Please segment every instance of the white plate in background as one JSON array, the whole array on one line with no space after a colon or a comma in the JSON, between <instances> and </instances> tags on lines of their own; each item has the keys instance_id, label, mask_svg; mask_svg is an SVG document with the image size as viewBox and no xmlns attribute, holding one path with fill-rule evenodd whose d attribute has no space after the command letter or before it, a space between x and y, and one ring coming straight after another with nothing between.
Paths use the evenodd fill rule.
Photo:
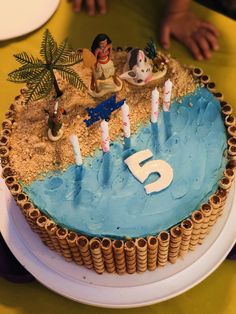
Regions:
<instances>
[{"instance_id":1,"label":"white plate in background","mask_svg":"<svg viewBox=\"0 0 236 314\"><path fill-rule=\"evenodd\" d=\"M235 243L236 237L236 230L235 226L236 216L236 212L234 187L232 188L227 201L224 213L205 240L203 244L198 246L194 252L189 252L184 259L179 259L174 265L170 264L153 272L148 271L142 274L122 275L110 274L106 273L99 275L92 271L88 270L82 266L78 266L74 263L68 263L60 256L43 245L38 235L32 232L10 194L5 185L2 179L0 179L0 202L1 206L0 215L0 229L5 240L13 253L25 268L29 271L44 285L50 289L66 297L82 303L103 307L112 308L125 308L138 307L148 305L166 300L178 295L191 288L203 280L215 270L219 266Z\"/></svg>"},{"instance_id":2,"label":"white plate in background","mask_svg":"<svg viewBox=\"0 0 236 314\"><path fill-rule=\"evenodd\" d=\"M0 40L5 40L21 36L33 31L37 29L46 23L56 10L59 4L60 0L4 0L0 0Z\"/></svg>"}]
</instances>

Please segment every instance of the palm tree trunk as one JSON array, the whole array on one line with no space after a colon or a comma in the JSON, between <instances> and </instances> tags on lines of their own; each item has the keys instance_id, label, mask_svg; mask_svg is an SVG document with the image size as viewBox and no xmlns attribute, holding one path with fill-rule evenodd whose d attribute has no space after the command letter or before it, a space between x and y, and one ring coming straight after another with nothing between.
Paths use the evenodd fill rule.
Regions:
<instances>
[{"instance_id":1,"label":"palm tree trunk","mask_svg":"<svg viewBox=\"0 0 236 314\"><path fill-rule=\"evenodd\" d=\"M55 75L52 69L51 72L50 70L53 79L54 89L55 87L56 96L58 99L61 95L62 96L63 93L59 88Z\"/></svg>"}]
</instances>

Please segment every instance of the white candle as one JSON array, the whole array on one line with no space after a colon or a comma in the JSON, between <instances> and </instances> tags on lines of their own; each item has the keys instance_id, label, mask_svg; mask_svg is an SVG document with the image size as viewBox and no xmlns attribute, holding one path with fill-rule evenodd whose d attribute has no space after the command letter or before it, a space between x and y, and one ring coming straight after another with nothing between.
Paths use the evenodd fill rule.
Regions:
<instances>
[{"instance_id":1,"label":"white candle","mask_svg":"<svg viewBox=\"0 0 236 314\"><path fill-rule=\"evenodd\" d=\"M104 152L109 152L109 141L110 143L109 136L109 129L108 122L104 120L101 123L101 128L102 144L102 148Z\"/></svg>"},{"instance_id":2,"label":"white candle","mask_svg":"<svg viewBox=\"0 0 236 314\"><path fill-rule=\"evenodd\" d=\"M77 135L74 134L70 136L70 140L72 145L75 159L77 165L80 166L82 165L82 158L79 144Z\"/></svg>"},{"instance_id":3,"label":"white candle","mask_svg":"<svg viewBox=\"0 0 236 314\"><path fill-rule=\"evenodd\" d=\"M152 123L156 123L158 118L159 108L159 93L156 87L152 92L152 100L151 107L152 105L151 112L151 121Z\"/></svg>"},{"instance_id":4,"label":"white candle","mask_svg":"<svg viewBox=\"0 0 236 314\"><path fill-rule=\"evenodd\" d=\"M165 83L164 88L164 95L163 110L165 111L169 111L170 109L171 96L172 86L173 85L171 81L170 80L169 78Z\"/></svg>"},{"instance_id":5,"label":"white candle","mask_svg":"<svg viewBox=\"0 0 236 314\"><path fill-rule=\"evenodd\" d=\"M55 104L54 109L54 113L57 114L58 108L58 100Z\"/></svg>"},{"instance_id":6,"label":"white candle","mask_svg":"<svg viewBox=\"0 0 236 314\"><path fill-rule=\"evenodd\" d=\"M127 138L129 138L131 133L130 128L129 110L129 106L128 106L125 101L121 108L122 112L122 120L123 124L124 136Z\"/></svg>"}]
</instances>

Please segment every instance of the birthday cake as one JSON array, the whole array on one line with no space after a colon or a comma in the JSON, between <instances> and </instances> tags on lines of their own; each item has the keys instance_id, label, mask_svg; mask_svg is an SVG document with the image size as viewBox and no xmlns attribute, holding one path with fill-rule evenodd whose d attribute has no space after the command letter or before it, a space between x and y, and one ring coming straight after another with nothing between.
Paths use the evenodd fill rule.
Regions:
<instances>
[{"instance_id":1,"label":"birthday cake","mask_svg":"<svg viewBox=\"0 0 236 314\"><path fill-rule=\"evenodd\" d=\"M31 85L23 89L10 108L2 125L3 129L0 141L0 153L3 170L2 174L8 187L29 224L49 248L58 252L68 261L73 261L99 273L108 272L125 273L142 272L172 263L201 244L221 214L234 176L236 149L236 128L231 106L224 101L221 93L217 92L215 84L200 69L183 66L169 56L154 52L150 42L146 50L118 48L110 59L111 45L109 38L104 37L97 46L95 40L91 49L96 61L87 49L83 51L83 61L72 66L71 70L80 75L81 90L72 86L60 67L56 68L56 77L61 94L56 103L51 94L44 98L25 104Z\"/></svg>"}]
</instances>

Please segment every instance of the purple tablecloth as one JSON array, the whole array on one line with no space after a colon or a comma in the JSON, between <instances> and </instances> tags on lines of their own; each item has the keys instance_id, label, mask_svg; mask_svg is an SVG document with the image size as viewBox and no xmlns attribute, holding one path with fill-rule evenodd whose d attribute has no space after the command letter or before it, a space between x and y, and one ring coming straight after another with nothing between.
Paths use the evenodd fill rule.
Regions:
<instances>
[{"instance_id":1,"label":"purple tablecloth","mask_svg":"<svg viewBox=\"0 0 236 314\"><path fill-rule=\"evenodd\" d=\"M17 260L8 248L0 233L0 276L1 276L10 281L20 283L24 283L33 281L35 279ZM234 247L227 257L227 258L232 260L236 260L236 244Z\"/></svg>"},{"instance_id":2,"label":"purple tablecloth","mask_svg":"<svg viewBox=\"0 0 236 314\"><path fill-rule=\"evenodd\" d=\"M0 235L0 276L1 276L10 281L18 283L23 283L30 282L36 279L20 264L11 252L3 239L1 233Z\"/></svg>"}]
</instances>

